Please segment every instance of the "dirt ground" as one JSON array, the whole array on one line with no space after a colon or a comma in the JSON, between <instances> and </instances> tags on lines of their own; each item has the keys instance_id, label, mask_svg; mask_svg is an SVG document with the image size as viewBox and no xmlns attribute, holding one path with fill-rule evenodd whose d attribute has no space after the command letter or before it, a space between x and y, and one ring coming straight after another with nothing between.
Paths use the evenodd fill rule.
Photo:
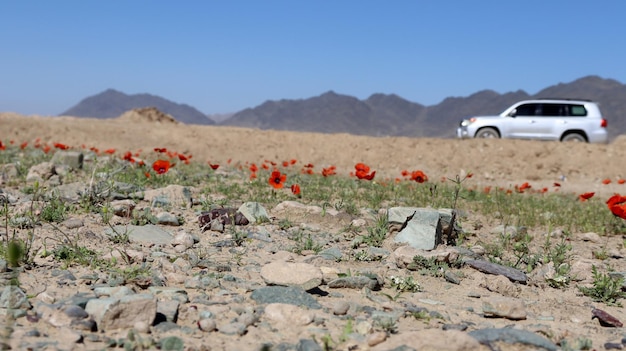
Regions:
<instances>
[{"instance_id":1,"label":"dirt ground","mask_svg":"<svg viewBox=\"0 0 626 351\"><path fill-rule=\"evenodd\" d=\"M156 146L192 156L192 162L226 164L230 159L232 164L296 159L302 165L312 163L316 172L331 165L337 166L337 173L347 175L357 162L364 162L376 171L376 180L400 178L402 170L422 170L433 180L472 172L475 186L494 185L509 187L528 181L535 189L545 187L554 192L553 182L562 183L561 192L593 192L606 196L616 193L626 194L626 184L619 184L617 180L626 178L626 136L618 137L612 144L601 145L511 140L470 140L386 137L367 137L344 134L318 134L179 124L163 116L128 113L118 118L105 120L65 117L22 116L10 113L0 113L0 142L33 143L37 138L43 143L59 142L76 148L93 146L102 150L114 148L119 156L128 151L151 152ZM594 349L602 349L602 342L619 340L623 334L622 328L601 328L589 315L589 298L583 296L573 287L566 290L546 289L535 286L524 286L510 294L527 301L529 314L534 317L516 324L528 330L547 328L552 340L569 337L587 336L594 340ZM439 279L424 276L422 284L430 288L414 295L422 301L439 300L443 305L428 308L445 312L455 322L472 322L478 327L492 326L501 327L515 323L508 320L486 320L466 308L480 310L480 300L469 296L472 291L484 295L499 295L483 288L484 275L469 268L463 268L467 278L459 288ZM626 256L622 238L617 236L590 242L584 233L574 233L572 243L577 259L590 264L593 250L604 248L615 253L614 268L619 271L626 269L622 256ZM234 344L232 338L213 334L214 349L251 349L259 340L284 337L296 341L304 335L303 329L283 330L282 334L268 333L252 327L247 335ZM255 265L273 260L266 251L258 250L244 260L233 274L245 274L253 281L262 279L246 270L246 264ZM300 218L285 214L336 233L347 223L308 214ZM327 264L339 272L369 268L353 261ZM358 291L342 291L344 297L335 299L371 303ZM475 240L490 241L495 236L487 228L478 232ZM399 338L415 328L415 322L407 321L400 325ZM197 230L193 211L185 214L189 232ZM623 308L606 308L622 321L626 320ZM38 286L37 274L33 272L31 280L24 278L24 284ZM331 320L333 326L339 335L344 322ZM392 349L393 340L389 340L378 349ZM437 321L418 328L438 329ZM231 256L215 257L227 263ZM326 304L331 305L336 301L332 296ZM602 184L605 179L611 180L610 184ZM384 269L373 265L375 271ZM188 341L194 345L201 340Z\"/></svg>"},{"instance_id":2,"label":"dirt ground","mask_svg":"<svg viewBox=\"0 0 626 351\"><path fill-rule=\"evenodd\" d=\"M457 175L472 172L475 176L473 180L477 186L492 185L508 187L528 181L536 190L547 186L551 190L554 182L560 182L563 192L595 192L599 195L610 195L616 192L626 192L626 185L620 186L616 181L626 177L626 135L618 137L610 144L590 144L526 141L520 140L469 140L395 137L370 137L345 134L322 134L179 124L163 116L135 113L131 111L115 119L106 120L66 117L23 116L11 113L0 113L0 139L5 143L12 139L17 143L39 139L44 143L60 142L73 147L96 147L101 150L115 148L120 155L127 151L151 151L155 146L193 156L192 161L225 164L229 159L233 164L250 162L277 161L296 159L303 164L312 163L318 173L324 167L336 165L338 173L348 174L357 162L364 162L377 172L377 179L401 177L401 170L423 170L432 181L444 177L453 178ZM613 181L608 186L601 182L606 179Z\"/></svg>"}]
</instances>

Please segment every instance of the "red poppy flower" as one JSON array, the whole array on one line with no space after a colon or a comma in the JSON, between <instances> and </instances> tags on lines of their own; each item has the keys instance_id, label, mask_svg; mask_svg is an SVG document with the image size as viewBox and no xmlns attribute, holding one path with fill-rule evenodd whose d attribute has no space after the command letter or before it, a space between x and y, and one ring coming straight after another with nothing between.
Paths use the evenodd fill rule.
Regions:
<instances>
[{"instance_id":1,"label":"red poppy flower","mask_svg":"<svg viewBox=\"0 0 626 351\"><path fill-rule=\"evenodd\" d=\"M360 171L365 173L369 173L370 169L371 168L367 165L363 163L357 163L355 166L356 171L358 172Z\"/></svg>"},{"instance_id":2,"label":"red poppy flower","mask_svg":"<svg viewBox=\"0 0 626 351\"><path fill-rule=\"evenodd\" d=\"M283 161L282 163L283 167L288 167L289 165L289 161Z\"/></svg>"},{"instance_id":3,"label":"red poppy flower","mask_svg":"<svg viewBox=\"0 0 626 351\"><path fill-rule=\"evenodd\" d=\"M405 177L409 176L409 171L407 170L402 170L401 173L402 176Z\"/></svg>"},{"instance_id":4,"label":"red poppy flower","mask_svg":"<svg viewBox=\"0 0 626 351\"><path fill-rule=\"evenodd\" d=\"M466 178L472 178L473 177L473 173L471 172L470 172L466 174Z\"/></svg>"},{"instance_id":5,"label":"red poppy flower","mask_svg":"<svg viewBox=\"0 0 626 351\"><path fill-rule=\"evenodd\" d=\"M355 166L355 170L356 170L355 174L358 179L372 180L374 177L376 172L375 171L370 173L370 167L367 165L363 163L357 163Z\"/></svg>"},{"instance_id":6,"label":"red poppy flower","mask_svg":"<svg viewBox=\"0 0 626 351\"><path fill-rule=\"evenodd\" d=\"M357 176L359 179L372 180L374 179L376 172L377 171L372 171L371 173L367 174L361 174L360 178L358 173L357 172Z\"/></svg>"},{"instance_id":7,"label":"red poppy flower","mask_svg":"<svg viewBox=\"0 0 626 351\"><path fill-rule=\"evenodd\" d=\"M626 219L626 196L622 196L617 193L610 198L606 202L609 209L614 215L623 219Z\"/></svg>"},{"instance_id":8,"label":"red poppy flower","mask_svg":"<svg viewBox=\"0 0 626 351\"><path fill-rule=\"evenodd\" d=\"M336 167L332 165L330 166L322 169L322 175L325 177L336 174Z\"/></svg>"},{"instance_id":9,"label":"red poppy flower","mask_svg":"<svg viewBox=\"0 0 626 351\"><path fill-rule=\"evenodd\" d=\"M297 161L296 159L292 159L289 161L291 165L293 165L298 162Z\"/></svg>"},{"instance_id":10,"label":"red poppy flower","mask_svg":"<svg viewBox=\"0 0 626 351\"><path fill-rule=\"evenodd\" d=\"M61 143L56 142L52 144L54 145L53 146L58 149L62 150L66 150L69 149L69 146L66 145Z\"/></svg>"},{"instance_id":11,"label":"red poppy flower","mask_svg":"<svg viewBox=\"0 0 626 351\"><path fill-rule=\"evenodd\" d=\"M144 174L147 178L150 178L151 177L150 173L146 171Z\"/></svg>"},{"instance_id":12,"label":"red poppy flower","mask_svg":"<svg viewBox=\"0 0 626 351\"><path fill-rule=\"evenodd\" d=\"M256 173L258 170L258 168L255 163L252 163L249 167L250 172L252 173Z\"/></svg>"},{"instance_id":13,"label":"red poppy flower","mask_svg":"<svg viewBox=\"0 0 626 351\"><path fill-rule=\"evenodd\" d=\"M24 142L20 145L20 149L22 149L22 150L26 148L28 144L28 142Z\"/></svg>"},{"instance_id":14,"label":"red poppy flower","mask_svg":"<svg viewBox=\"0 0 626 351\"><path fill-rule=\"evenodd\" d=\"M595 192L587 192L579 195L579 200L581 201L585 201L591 198L595 195Z\"/></svg>"},{"instance_id":15,"label":"red poppy flower","mask_svg":"<svg viewBox=\"0 0 626 351\"><path fill-rule=\"evenodd\" d=\"M426 174L420 170L416 170L416 171L411 172L411 180L421 183L428 181L428 178Z\"/></svg>"},{"instance_id":16,"label":"red poppy flower","mask_svg":"<svg viewBox=\"0 0 626 351\"><path fill-rule=\"evenodd\" d=\"M304 168L314 168L314 165L310 163L309 163L305 165L304 164Z\"/></svg>"},{"instance_id":17,"label":"red poppy flower","mask_svg":"<svg viewBox=\"0 0 626 351\"><path fill-rule=\"evenodd\" d=\"M526 182L519 186L517 185L516 184L515 188L518 193L525 193L523 192L527 189L529 189L533 187L527 182Z\"/></svg>"},{"instance_id":18,"label":"red poppy flower","mask_svg":"<svg viewBox=\"0 0 626 351\"><path fill-rule=\"evenodd\" d=\"M250 180L252 180L257 178L257 176L256 172L251 172L250 176L249 177Z\"/></svg>"},{"instance_id":19,"label":"red poppy flower","mask_svg":"<svg viewBox=\"0 0 626 351\"><path fill-rule=\"evenodd\" d=\"M302 173L312 175L314 173L312 169L308 168L305 169L304 170L303 168Z\"/></svg>"},{"instance_id":20,"label":"red poppy flower","mask_svg":"<svg viewBox=\"0 0 626 351\"><path fill-rule=\"evenodd\" d=\"M51 150L51 146L49 145L44 145L42 149L46 154Z\"/></svg>"},{"instance_id":21,"label":"red poppy flower","mask_svg":"<svg viewBox=\"0 0 626 351\"><path fill-rule=\"evenodd\" d=\"M616 182L619 184L625 184L626 182L626 180L624 179L620 179Z\"/></svg>"},{"instance_id":22,"label":"red poppy flower","mask_svg":"<svg viewBox=\"0 0 626 351\"><path fill-rule=\"evenodd\" d=\"M167 149L165 148L154 148L154 151L160 153L166 153L167 151Z\"/></svg>"},{"instance_id":23,"label":"red poppy flower","mask_svg":"<svg viewBox=\"0 0 626 351\"><path fill-rule=\"evenodd\" d=\"M277 170L274 170L271 174L268 181L270 185L276 189L284 188L283 187L287 177L286 175Z\"/></svg>"},{"instance_id":24,"label":"red poppy flower","mask_svg":"<svg viewBox=\"0 0 626 351\"><path fill-rule=\"evenodd\" d=\"M292 185L291 186L291 190L293 194L299 197L300 197L301 191L300 186L298 184L294 184Z\"/></svg>"},{"instance_id":25,"label":"red poppy flower","mask_svg":"<svg viewBox=\"0 0 626 351\"><path fill-rule=\"evenodd\" d=\"M1 142L3 141L0 141L0 150L4 150L6 149L6 145Z\"/></svg>"},{"instance_id":26,"label":"red poppy flower","mask_svg":"<svg viewBox=\"0 0 626 351\"><path fill-rule=\"evenodd\" d=\"M264 163L260 166L265 170L269 170L269 168L270 168L268 164Z\"/></svg>"},{"instance_id":27,"label":"red poppy flower","mask_svg":"<svg viewBox=\"0 0 626 351\"><path fill-rule=\"evenodd\" d=\"M173 164L170 164L170 162L166 160L156 160L152 165L152 167L157 174L163 174L169 171L170 168L174 166Z\"/></svg>"},{"instance_id":28,"label":"red poppy flower","mask_svg":"<svg viewBox=\"0 0 626 351\"><path fill-rule=\"evenodd\" d=\"M485 186L483 189L483 193L488 194L489 194L491 190L491 186Z\"/></svg>"},{"instance_id":29,"label":"red poppy flower","mask_svg":"<svg viewBox=\"0 0 626 351\"><path fill-rule=\"evenodd\" d=\"M177 157L186 164L189 164L190 160L192 157L192 155L187 155L189 156L182 154L178 154Z\"/></svg>"},{"instance_id":30,"label":"red poppy flower","mask_svg":"<svg viewBox=\"0 0 626 351\"><path fill-rule=\"evenodd\" d=\"M605 178L607 179L602 180L602 183L605 185L607 185L611 183L611 180L609 178Z\"/></svg>"},{"instance_id":31,"label":"red poppy flower","mask_svg":"<svg viewBox=\"0 0 626 351\"><path fill-rule=\"evenodd\" d=\"M220 165L218 164L213 164L209 162L210 163L208 163L210 167L214 170L217 170L218 169Z\"/></svg>"},{"instance_id":32,"label":"red poppy flower","mask_svg":"<svg viewBox=\"0 0 626 351\"><path fill-rule=\"evenodd\" d=\"M553 185L555 187L561 187L561 184L557 182L554 182Z\"/></svg>"},{"instance_id":33,"label":"red poppy flower","mask_svg":"<svg viewBox=\"0 0 626 351\"><path fill-rule=\"evenodd\" d=\"M116 150L117 149L110 148L112 149L108 149L104 151L105 153L110 154L114 154Z\"/></svg>"},{"instance_id":34,"label":"red poppy flower","mask_svg":"<svg viewBox=\"0 0 626 351\"><path fill-rule=\"evenodd\" d=\"M135 161L133 157L131 152L129 151L127 151L123 156L122 158L125 160L130 161L128 162L134 163Z\"/></svg>"}]
</instances>

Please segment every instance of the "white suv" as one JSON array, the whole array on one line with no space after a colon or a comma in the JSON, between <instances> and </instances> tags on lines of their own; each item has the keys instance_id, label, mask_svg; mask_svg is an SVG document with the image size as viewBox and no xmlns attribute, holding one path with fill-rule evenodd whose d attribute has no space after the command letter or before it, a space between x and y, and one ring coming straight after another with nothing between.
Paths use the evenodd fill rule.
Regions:
<instances>
[{"instance_id":1,"label":"white suv","mask_svg":"<svg viewBox=\"0 0 626 351\"><path fill-rule=\"evenodd\" d=\"M516 103L497 116L481 116L473 117L462 120L457 130L457 138L513 138L543 140L573 141L595 143L605 143L609 140L606 129L608 121L603 118L597 103L585 100L553 99L538 99L523 101Z\"/></svg>"}]
</instances>

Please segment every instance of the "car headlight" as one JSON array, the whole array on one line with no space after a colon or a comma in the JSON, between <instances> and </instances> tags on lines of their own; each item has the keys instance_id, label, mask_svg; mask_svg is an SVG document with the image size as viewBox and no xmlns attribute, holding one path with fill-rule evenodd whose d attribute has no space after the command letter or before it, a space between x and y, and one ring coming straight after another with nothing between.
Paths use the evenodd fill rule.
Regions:
<instances>
[{"instance_id":1,"label":"car headlight","mask_svg":"<svg viewBox=\"0 0 626 351\"><path fill-rule=\"evenodd\" d=\"M474 117L467 119L463 119L460 124L461 127L465 127L476 121L476 118L472 118Z\"/></svg>"}]
</instances>

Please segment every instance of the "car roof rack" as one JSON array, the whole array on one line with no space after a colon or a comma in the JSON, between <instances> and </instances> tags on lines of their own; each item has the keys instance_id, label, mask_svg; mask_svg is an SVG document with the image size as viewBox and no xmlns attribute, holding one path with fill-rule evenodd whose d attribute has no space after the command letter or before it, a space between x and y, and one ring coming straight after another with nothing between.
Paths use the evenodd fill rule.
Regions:
<instances>
[{"instance_id":1,"label":"car roof rack","mask_svg":"<svg viewBox=\"0 0 626 351\"><path fill-rule=\"evenodd\" d=\"M542 97L538 98L534 98L537 100L556 100L575 101L582 101L590 102L594 101L589 99L575 98L561 98L545 97Z\"/></svg>"}]
</instances>

